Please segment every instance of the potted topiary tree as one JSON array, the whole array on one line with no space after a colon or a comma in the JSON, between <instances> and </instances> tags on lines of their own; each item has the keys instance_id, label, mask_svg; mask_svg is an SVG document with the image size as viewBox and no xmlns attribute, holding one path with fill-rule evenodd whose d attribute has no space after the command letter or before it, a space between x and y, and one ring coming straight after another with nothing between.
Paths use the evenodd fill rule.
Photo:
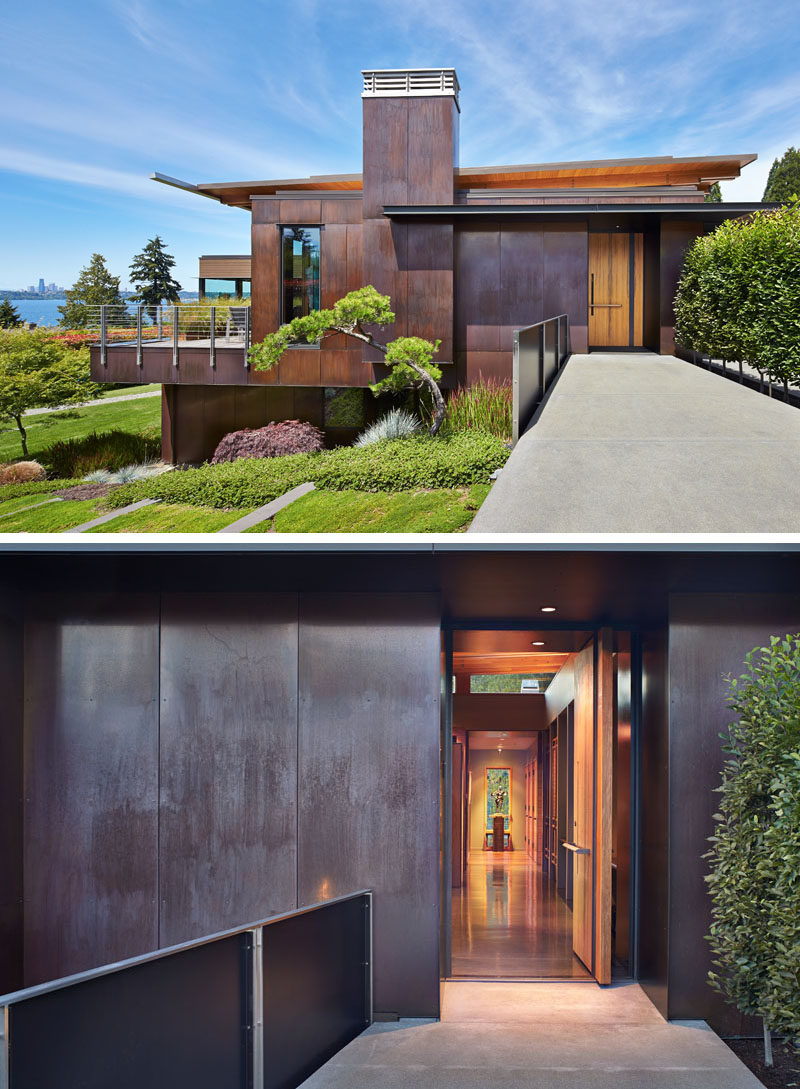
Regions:
<instances>
[{"instance_id":1,"label":"potted topiary tree","mask_svg":"<svg viewBox=\"0 0 800 1089\"><path fill-rule=\"evenodd\" d=\"M772 637L769 647L756 648L745 657L746 672L739 678L729 678L729 703L737 718L730 724L724 746L727 756L719 789L721 800L711 847L708 881L712 903L711 944L714 968L709 974L711 984L744 1013L762 1018L766 1065L772 1065L771 1032L783 1034L796 1044L800 1043L800 634Z\"/></svg>"}]
</instances>

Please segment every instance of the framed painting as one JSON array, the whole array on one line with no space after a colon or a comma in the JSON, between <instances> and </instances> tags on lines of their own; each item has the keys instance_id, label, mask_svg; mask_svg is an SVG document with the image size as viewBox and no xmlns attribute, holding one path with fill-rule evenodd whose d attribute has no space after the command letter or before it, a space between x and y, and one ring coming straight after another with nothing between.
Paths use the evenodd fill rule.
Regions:
<instances>
[{"instance_id":1,"label":"framed painting","mask_svg":"<svg viewBox=\"0 0 800 1089\"><path fill-rule=\"evenodd\" d=\"M504 817L504 832L510 832L511 767L486 767L486 831L492 833L494 817L501 815Z\"/></svg>"}]
</instances>

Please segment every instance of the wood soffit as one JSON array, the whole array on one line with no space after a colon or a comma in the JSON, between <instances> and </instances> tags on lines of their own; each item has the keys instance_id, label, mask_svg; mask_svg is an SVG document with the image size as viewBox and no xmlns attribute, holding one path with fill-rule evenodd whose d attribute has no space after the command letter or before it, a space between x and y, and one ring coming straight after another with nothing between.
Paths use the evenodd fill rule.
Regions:
<instances>
[{"instance_id":1,"label":"wood soffit","mask_svg":"<svg viewBox=\"0 0 800 1089\"><path fill-rule=\"evenodd\" d=\"M680 186L690 185L705 191L716 181L729 180L739 176L742 167L757 159L755 154L744 155L676 158L669 156L649 158L455 168L455 186L457 190L530 189L573 189L597 187ZM203 183L185 187L231 206L250 208L252 200L260 197L317 194L361 194L362 174L315 175L307 178Z\"/></svg>"}]
</instances>

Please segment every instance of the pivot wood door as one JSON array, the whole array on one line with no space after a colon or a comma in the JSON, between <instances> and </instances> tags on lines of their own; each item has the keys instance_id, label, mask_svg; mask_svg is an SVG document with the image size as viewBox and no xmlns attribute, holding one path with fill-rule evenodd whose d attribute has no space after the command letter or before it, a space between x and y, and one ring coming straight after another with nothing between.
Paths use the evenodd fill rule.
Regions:
<instances>
[{"instance_id":1,"label":"pivot wood door","mask_svg":"<svg viewBox=\"0 0 800 1089\"><path fill-rule=\"evenodd\" d=\"M613 748L613 730L611 633L604 630L575 657L574 744L573 769L574 798L571 840L564 844L573 861L573 951L601 984L611 983L611 899L612 811L611 776Z\"/></svg>"},{"instance_id":2,"label":"pivot wood door","mask_svg":"<svg viewBox=\"0 0 800 1089\"><path fill-rule=\"evenodd\" d=\"M590 347L642 347L643 340L643 235L639 233L589 233L589 295L588 341Z\"/></svg>"}]
</instances>

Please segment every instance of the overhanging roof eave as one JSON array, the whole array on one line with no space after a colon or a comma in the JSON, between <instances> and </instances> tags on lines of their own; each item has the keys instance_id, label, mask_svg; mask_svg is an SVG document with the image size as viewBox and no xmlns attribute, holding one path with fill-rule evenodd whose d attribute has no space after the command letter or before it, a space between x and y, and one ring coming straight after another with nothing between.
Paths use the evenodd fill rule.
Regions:
<instances>
[{"instance_id":1,"label":"overhanging roof eave","mask_svg":"<svg viewBox=\"0 0 800 1089\"><path fill-rule=\"evenodd\" d=\"M714 221L750 214L759 210L781 207L779 204L758 202L721 203L689 202L676 204L612 203L587 203L520 205L479 205L384 206L383 215L390 219L410 221L414 219L448 221L483 219L533 219L549 217L585 218L616 215L695 219Z\"/></svg>"}]
</instances>

